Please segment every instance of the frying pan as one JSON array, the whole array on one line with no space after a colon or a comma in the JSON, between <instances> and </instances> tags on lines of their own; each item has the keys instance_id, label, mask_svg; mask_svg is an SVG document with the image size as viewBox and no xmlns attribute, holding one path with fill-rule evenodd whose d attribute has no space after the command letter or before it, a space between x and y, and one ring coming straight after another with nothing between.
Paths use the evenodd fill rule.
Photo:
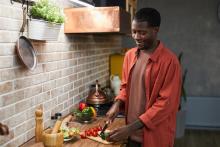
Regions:
<instances>
[{"instance_id":1,"label":"frying pan","mask_svg":"<svg viewBox=\"0 0 220 147\"><path fill-rule=\"evenodd\" d=\"M27 19L26 21L26 15L25 10L26 12L26 7L23 7L23 22L22 26L20 30L20 34L21 34L18 40L16 45L17 47L16 46L17 52L19 57L26 67L30 70L34 70L36 68L37 62L36 54L34 49L29 39L28 39L24 36L23 35L24 30L26 23Z\"/></svg>"}]
</instances>

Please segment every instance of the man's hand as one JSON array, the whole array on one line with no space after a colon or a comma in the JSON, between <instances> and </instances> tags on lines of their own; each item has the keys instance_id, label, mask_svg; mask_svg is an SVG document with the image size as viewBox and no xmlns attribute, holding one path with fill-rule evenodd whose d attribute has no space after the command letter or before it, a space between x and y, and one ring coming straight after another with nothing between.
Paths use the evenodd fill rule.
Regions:
<instances>
[{"instance_id":1,"label":"man's hand","mask_svg":"<svg viewBox=\"0 0 220 147\"><path fill-rule=\"evenodd\" d=\"M109 136L107 137L107 141L112 142L116 142L121 141L127 139L130 134L131 136L131 134L130 130L128 126L123 126L123 127L116 129L110 132Z\"/></svg>"},{"instance_id":2,"label":"man's hand","mask_svg":"<svg viewBox=\"0 0 220 147\"><path fill-rule=\"evenodd\" d=\"M112 106L106 114L107 117L110 124L113 122L117 115L118 115L120 106L122 103L122 101L121 100L117 100Z\"/></svg>"},{"instance_id":3,"label":"man's hand","mask_svg":"<svg viewBox=\"0 0 220 147\"><path fill-rule=\"evenodd\" d=\"M106 139L109 141L116 142L121 141L128 138L128 136L130 136L132 132L134 132L138 130L138 129L142 129L144 126L143 122L139 119L137 119L137 120L130 124L117 129L112 131L111 133L110 131L109 137Z\"/></svg>"}]
</instances>

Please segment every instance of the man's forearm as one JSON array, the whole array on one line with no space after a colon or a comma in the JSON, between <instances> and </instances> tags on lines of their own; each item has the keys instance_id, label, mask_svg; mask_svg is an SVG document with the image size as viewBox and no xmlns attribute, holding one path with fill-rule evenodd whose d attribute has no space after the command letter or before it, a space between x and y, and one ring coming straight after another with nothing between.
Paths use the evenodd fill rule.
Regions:
<instances>
[{"instance_id":1,"label":"man's forearm","mask_svg":"<svg viewBox=\"0 0 220 147\"><path fill-rule=\"evenodd\" d=\"M144 127L144 123L139 119L138 119L132 123L128 125L129 130L131 131L135 131Z\"/></svg>"},{"instance_id":2,"label":"man's forearm","mask_svg":"<svg viewBox=\"0 0 220 147\"><path fill-rule=\"evenodd\" d=\"M114 105L118 105L116 106L121 107L122 106L124 102L122 100L118 99L114 102Z\"/></svg>"}]
</instances>

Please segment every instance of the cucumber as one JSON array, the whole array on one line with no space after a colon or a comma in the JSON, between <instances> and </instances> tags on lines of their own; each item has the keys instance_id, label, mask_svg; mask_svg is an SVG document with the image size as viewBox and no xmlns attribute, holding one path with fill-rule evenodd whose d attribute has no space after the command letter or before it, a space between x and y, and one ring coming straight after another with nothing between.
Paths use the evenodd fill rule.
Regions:
<instances>
[{"instance_id":1,"label":"cucumber","mask_svg":"<svg viewBox=\"0 0 220 147\"><path fill-rule=\"evenodd\" d=\"M100 137L104 140L106 140L106 139L109 135L109 133L107 132L102 132L104 133L100 133Z\"/></svg>"}]
</instances>

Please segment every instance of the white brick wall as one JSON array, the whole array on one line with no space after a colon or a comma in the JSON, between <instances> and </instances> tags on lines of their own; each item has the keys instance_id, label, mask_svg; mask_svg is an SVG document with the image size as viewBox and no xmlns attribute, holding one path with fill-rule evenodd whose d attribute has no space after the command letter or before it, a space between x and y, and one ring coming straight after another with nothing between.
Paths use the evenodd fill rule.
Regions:
<instances>
[{"instance_id":1,"label":"white brick wall","mask_svg":"<svg viewBox=\"0 0 220 147\"><path fill-rule=\"evenodd\" d=\"M17 55L15 46L19 35L19 30L22 24L22 13L21 4L17 3L11 5L9 0L1 0L0 3L0 122L8 125L10 129L10 135L6 137L0 137L0 146L5 147L15 147L22 144L34 136L34 128L35 124L34 113L36 107L42 104L44 111L44 126L48 127L50 123L50 116L58 111L63 113L65 115L70 112L74 105L87 96L89 88L89 85L94 84L96 79L100 80L100 85L105 86L109 78L109 66L108 68L109 55L115 52L119 52L121 44L121 40L120 35L114 34L93 34L78 34L64 35L62 26L58 41L47 42L31 41L37 53L38 65L34 71L30 71L26 69L20 60Z\"/></svg>"}]
</instances>

